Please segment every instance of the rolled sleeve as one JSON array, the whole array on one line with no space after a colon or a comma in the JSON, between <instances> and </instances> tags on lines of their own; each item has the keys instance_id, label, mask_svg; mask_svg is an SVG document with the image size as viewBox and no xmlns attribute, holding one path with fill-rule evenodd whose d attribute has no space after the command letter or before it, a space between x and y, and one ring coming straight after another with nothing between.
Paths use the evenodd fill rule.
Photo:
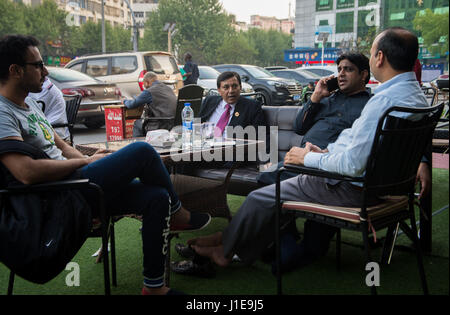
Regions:
<instances>
[{"instance_id":1,"label":"rolled sleeve","mask_svg":"<svg viewBox=\"0 0 450 315\"><path fill-rule=\"evenodd\" d=\"M315 168L319 168L320 162L320 160L323 154L322 153L310 152L306 154L304 158L304 165L307 167Z\"/></svg>"}]
</instances>

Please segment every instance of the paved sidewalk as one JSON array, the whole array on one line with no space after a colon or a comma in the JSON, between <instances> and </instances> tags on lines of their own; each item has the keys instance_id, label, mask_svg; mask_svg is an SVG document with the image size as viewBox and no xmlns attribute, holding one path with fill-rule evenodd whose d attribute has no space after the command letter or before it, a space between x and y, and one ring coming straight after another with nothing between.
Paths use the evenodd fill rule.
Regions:
<instances>
[{"instance_id":1,"label":"paved sidewalk","mask_svg":"<svg viewBox=\"0 0 450 315\"><path fill-rule=\"evenodd\" d=\"M433 160L432 162L433 168L448 169L449 169L449 154L435 153L433 153Z\"/></svg>"}]
</instances>

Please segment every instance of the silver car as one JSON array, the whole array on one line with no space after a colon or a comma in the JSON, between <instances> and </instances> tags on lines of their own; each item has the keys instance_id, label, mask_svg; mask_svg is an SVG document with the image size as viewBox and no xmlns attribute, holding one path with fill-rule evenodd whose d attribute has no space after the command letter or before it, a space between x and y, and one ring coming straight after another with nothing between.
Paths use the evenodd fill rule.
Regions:
<instances>
[{"instance_id":1,"label":"silver car","mask_svg":"<svg viewBox=\"0 0 450 315\"><path fill-rule=\"evenodd\" d=\"M199 78L197 84L205 89L205 95L218 95L217 88L217 77L221 74L217 70L212 67L208 66L199 66ZM255 93L251 85L245 82L242 82L242 93L246 94Z\"/></svg>"},{"instance_id":2,"label":"silver car","mask_svg":"<svg viewBox=\"0 0 450 315\"><path fill-rule=\"evenodd\" d=\"M99 128L105 124L103 105L117 105L121 104L121 93L115 84L110 84L103 82L83 73L73 70L64 68L46 67L49 73L48 78L66 95L73 95L77 93L82 94L82 99L79 111L77 117L77 122L82 123L89 128Z\"/></svg>"}]
</instances>

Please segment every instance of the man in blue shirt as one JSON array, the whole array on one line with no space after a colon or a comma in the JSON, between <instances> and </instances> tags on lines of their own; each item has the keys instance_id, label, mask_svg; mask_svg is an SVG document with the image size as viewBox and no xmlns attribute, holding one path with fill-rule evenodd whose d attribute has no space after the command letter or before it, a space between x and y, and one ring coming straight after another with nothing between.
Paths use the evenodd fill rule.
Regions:
<instances>
[{"instance_id":1,"label":"man in blue shirt","mask_svg":"<svg viewBox=\"0 0 450 315\"><path fill-rule=\"evenodd\" d=\"M329 145L324 150L308 142L304 148L294 148L285 156L285 163L303 165L350 176L359 176L364 174L379 119L388 108L393 106L424 107L428 106L427 100L418 83L412 70L418 54L418 39L412 32L401 28L391 28L384 31L376 37L371 50L370 65L375 78L382 83L376 91L375 96L371 98L351 128L343 131L335 142ZM237 254L247 264L254 262L274 239L274 219L276 208L275 197L275 185L270 185L252 192L246 199L226 229L222 232L188 241L197 254L211 258L217 265L226 266L231 262L232 254ZM353 207L360 205L362 196L359 186L347 182L329 183L326 179L305 175L300 175L282 182L281 199L317 203L326 203L330 205ZM379 203L375 195L368 201L369 205ZM346 81L339 81L339 87L346 85ZM308 263L307 259L303 262Z\"/></svg>"}]
</instances>

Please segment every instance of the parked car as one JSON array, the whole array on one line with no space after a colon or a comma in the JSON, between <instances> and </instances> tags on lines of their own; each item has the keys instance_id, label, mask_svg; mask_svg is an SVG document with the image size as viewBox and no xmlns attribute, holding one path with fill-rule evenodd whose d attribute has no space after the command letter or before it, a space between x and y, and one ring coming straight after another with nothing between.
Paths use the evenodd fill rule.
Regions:
<instances>
[{"instance_id":1,"label":"parked car","mask_svg":"<svg viewBox=\"0 0 450 315\"><path fill-rule=\"evenodd\" d=\"M320 76L320 77L324 77L332 75L338 76L337 65L325 65L323 66L319 65L317 66L308 66L297 68L298 69L307 70L316 74Z\"/></svg>"},{"instance_id":2,"label":"parked car","mask_svg":"<svg viewBox=\"0 0 450 315\"><path fill-rule=\"evenodd\" d=\"M181 74L174 57L167 52L157 52L147 51L145 52L128 52L81 56L69 62L65 67L82 72L108 83L116 83L123 95L128 98L138 96L143 90L143 78L146 72L153 71L158 75L158 79L173 88L176 94L178 94L178 89L184 86Z\"/></svg>"},{"instance_id":3,"label":"parked car","mask_svg":"<svg viewBox=\"0 0 450 315\"><path fill-rule=\"evenodd\" d=\"M249 83L255 91L260 93L264 96L267 105L290 105L297 104L300 100L302 90L300 85L295 81L277 77L270 72L260 67L249 65L225 64L227 65L217 65L212 67L220 72L233 71L239 73L243 82Z\"/></svg>"},{"instance_id":4,"label":"parked car","mask_svg":"<svg viewBox=\"0 0 450 315\"><path fill-rule=\"evenodd\" d=\"M119 88L114 83L106 83L83 73L71 69L51 67L46 67L49 73L48 77L54 85L58 87L64 95L73 95L77 93L82 94L82 99L77 117L77 122L82 123L89 128L98 128L105 124L103 106L108 105L116 105L121 104L121 93Z\"/></svg>"},{"instance_id":5,"label":"parked car","mask_svg":"<svg viewBox=\"0 0 450 315\"><path fill-rule=\"evenodd\" d=\"M291 79L296 81L302 85L302 87L303 87L307 86L309 82L314 82L315 85L321 78L320 76L314 73L307 70L300 69L296 70L293 70L287 69L285 70L279 70L271 71L275 76L287 79Z\"/></svg>"},{"instance_id":6,"label":"parked car","mask_svg":"<svg viewBox=\"0 0 450 315\"><path fill-rule=\"evenodd\" d=\"M201 86L205 89L205 95L218 94L217 89L217 78L221 73L212 67L208 66L198 66L200 75L197 84ZM251 85L245 82L242 82L242 89L241 93L244 94L251 93L255 93Z\"/></svg>"},{"instance_id":7,"label":"parked car","mask_svg":"<svg viewBox=\"0 0 450 315\"><path fill-rule=\"evenodd\" d=\"M280 70L289 69L285 66L267 66L269 67L265 67L263 68L269 71L278 70Z\"/></svg>"}]
</instances>

